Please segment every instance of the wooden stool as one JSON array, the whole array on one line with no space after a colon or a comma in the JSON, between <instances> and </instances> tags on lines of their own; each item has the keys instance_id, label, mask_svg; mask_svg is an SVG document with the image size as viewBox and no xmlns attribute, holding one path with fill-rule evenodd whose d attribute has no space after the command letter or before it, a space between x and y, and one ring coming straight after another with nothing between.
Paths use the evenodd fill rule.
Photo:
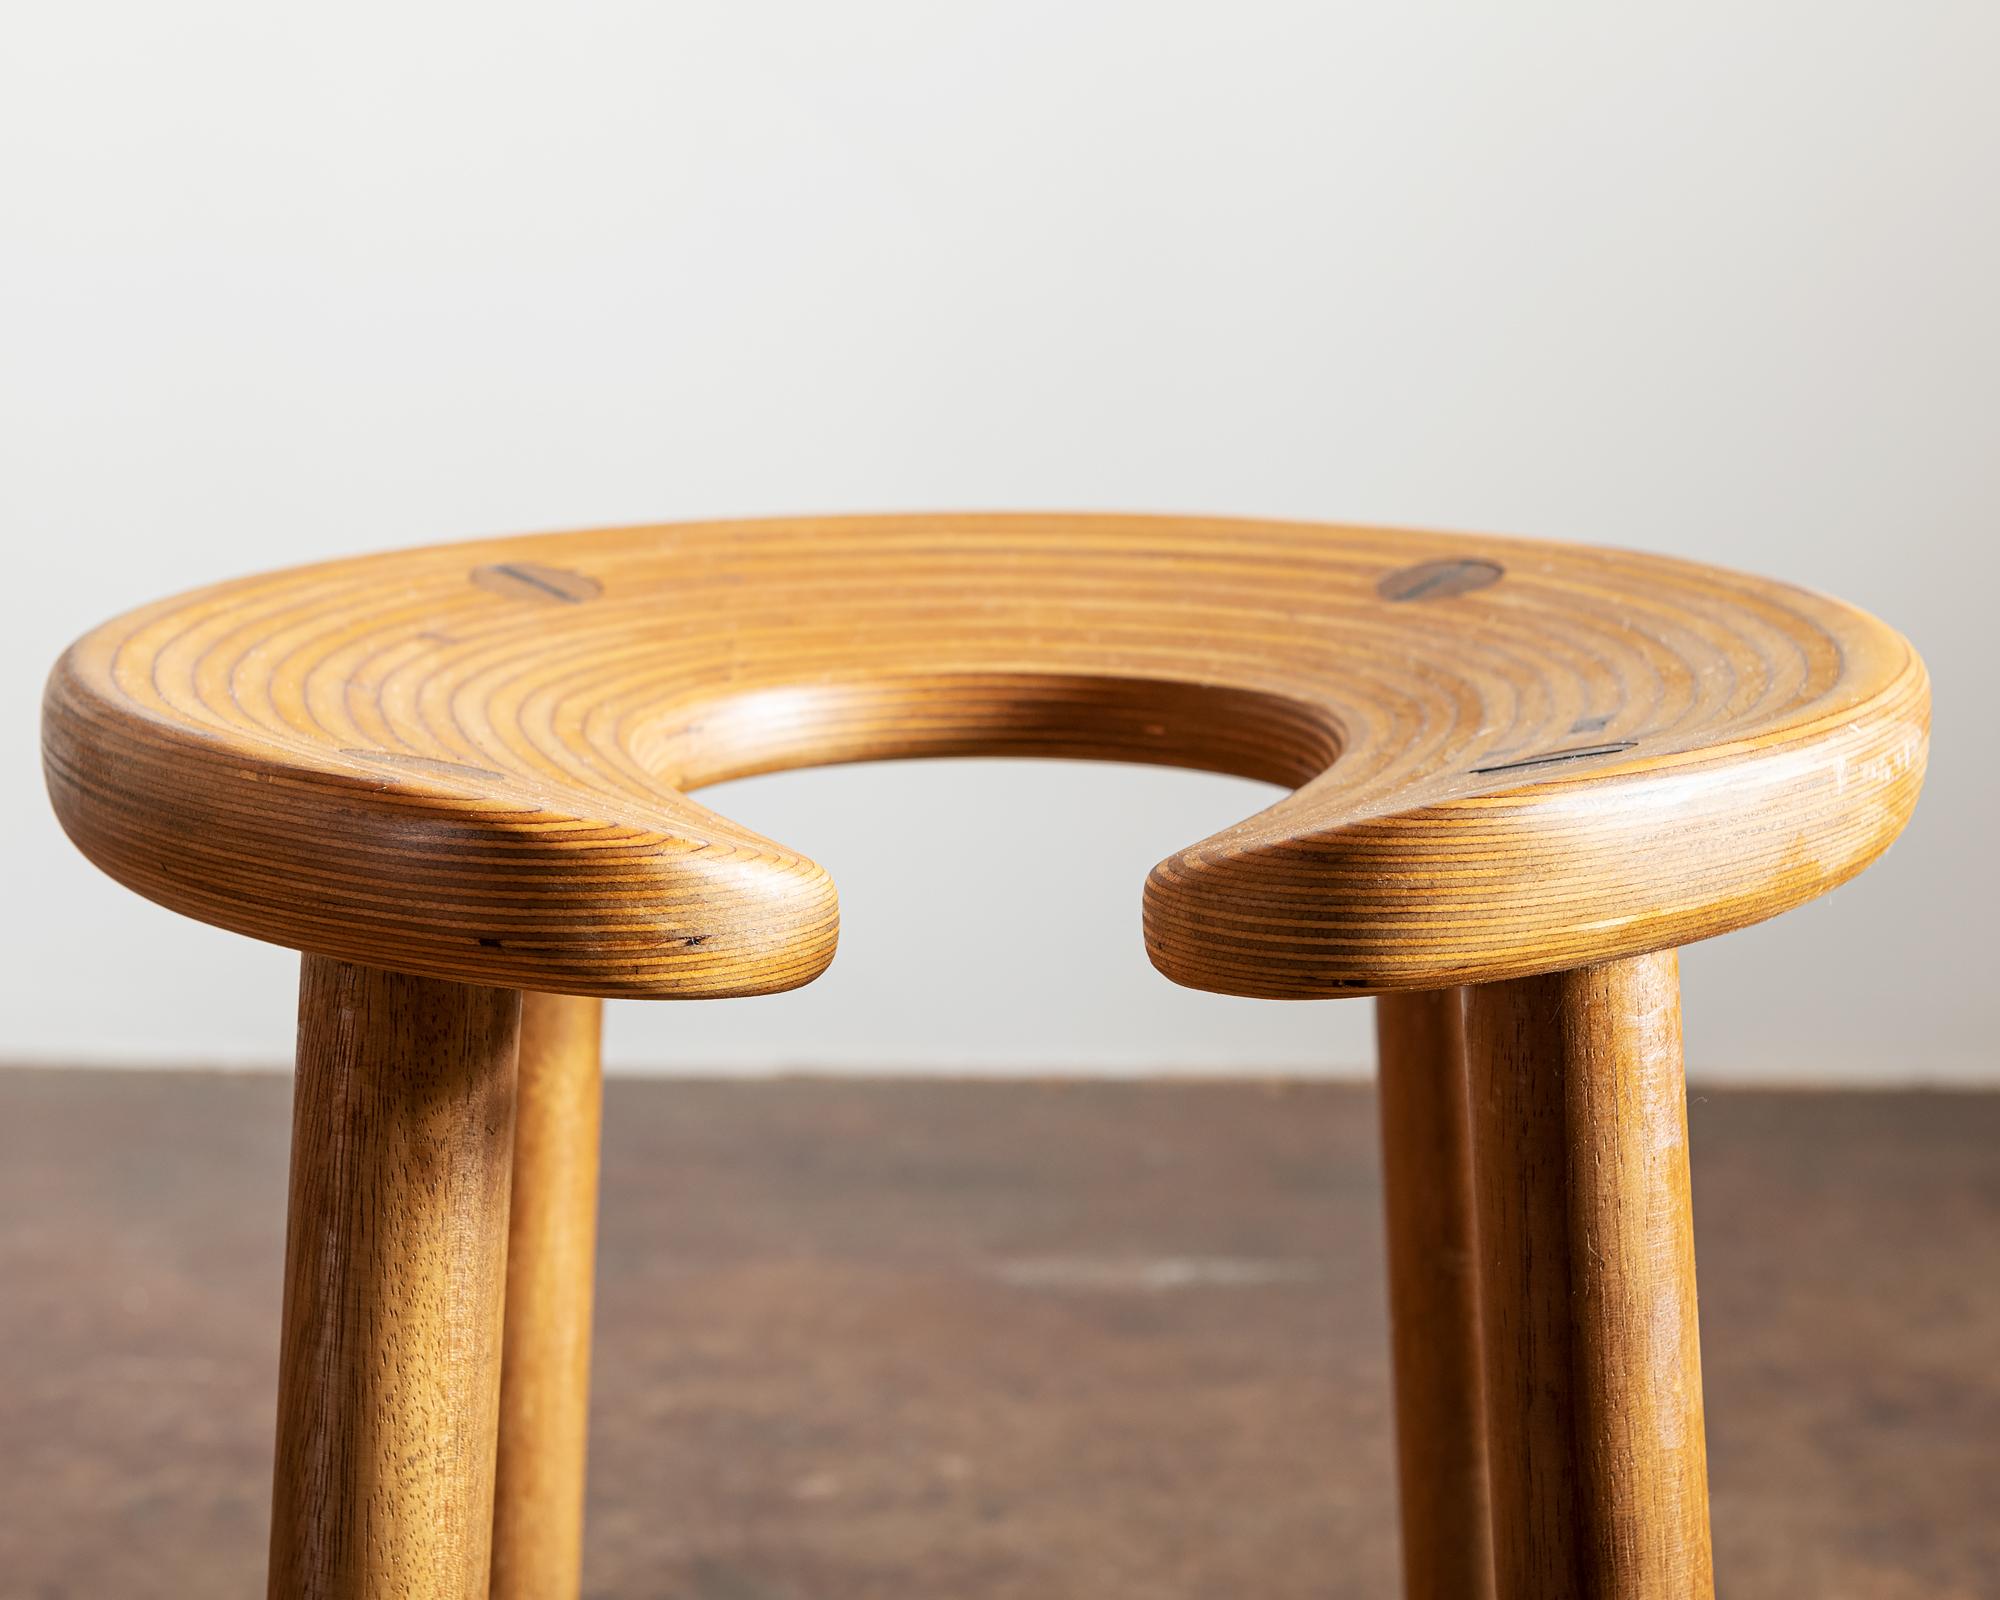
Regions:
<instances>
[{"instance_id":1,"label":"wooden stool","mask_svg":"<svg viewBox=\"0 0 2000 1600\"><path fill-rule=\"evenodd\" d=\"M1845 604L1784 585L1656 557L1509 540L1303 525L1099 516L915 516L654 527L493 541L357 559L226 583L136 611L85 636L57 665L46 693L45 766L57 814L80 849L128 887L186 915L303 951L271 1571L273 1596L575 1596L578 1584L598 1123L598 997L700 998L771 993L811 981L834 954L836 895L820 866L687 798L704 783L826 762L949 755L1079 757L1196 766L1285 784L1285 799L1157 865L1144 888L1144 940L1158 969L1190 987L1278 999L1378 994L1407 1593L1415 1597L1706 1596L1712 1593L1675 948L1794 907L1859 872L1905 824L1925 766L1928 680L1906 640Z\"/></svg>"}]
</instances>

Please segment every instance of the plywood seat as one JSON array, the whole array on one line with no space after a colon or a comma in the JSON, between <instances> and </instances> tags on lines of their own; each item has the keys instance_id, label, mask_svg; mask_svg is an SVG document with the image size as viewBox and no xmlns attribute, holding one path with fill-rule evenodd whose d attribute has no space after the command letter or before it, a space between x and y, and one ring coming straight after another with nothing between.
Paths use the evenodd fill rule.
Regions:
<instances>
[{"instance_id":1,"label":"plywood seat","mask_svg":"<svg viewBox=\"0 0 2000 1600\"><path fill-rule=\"evenodd\" d=\"M1258 522L1099 516L914 516L648 527L442 546L245 578L146 607L92 632L62 659L48 687L47 774L62 823L91 859L137 892L201 920L326 956L468 982L588 995L699 997L776 991L814 978L835 948L835 889L802 840L777 844L688 798L701 785L741 774L836 761L952 754L1076 756L1197 766L1276 781L1293 793L1157 865L1144 888L1144 933L1154 962L1179 983L1247 995L1303 997L1497 980L1679 945L1768 916L1840 883L1880 852L1911 811L1923 767L1928 694L1922 664L1899 634L1846 605L1790 586L1655 557L1494 538ZM964 848L1033 855L1035 825L996 834L983 816Z\"/></svg>"}]
</instances>

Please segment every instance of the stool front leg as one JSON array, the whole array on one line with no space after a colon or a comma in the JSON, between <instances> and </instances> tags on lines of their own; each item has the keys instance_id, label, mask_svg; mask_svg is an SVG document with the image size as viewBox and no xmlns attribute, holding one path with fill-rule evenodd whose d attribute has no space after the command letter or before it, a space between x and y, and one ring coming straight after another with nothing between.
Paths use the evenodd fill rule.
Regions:
<instances>
[{"instance_id":1,"label":"stool front leg","mask_svg":"<svg viewBox=\"0 0 2000 1600\"><path fill-rule=\"evenodd\" d=\"M302 963L269 1591L274 1600L383 1600L416 1596L474 1600L487 1592L520 1003L518 992L401 975L308 955Z\"/></svg>"},{"instance_id":2,"label":"stool front leg","mask_svg":"<svg viewBox=\"0 0 2000 1600\"><path fill-rule=\"evenodd\" d=\"M1469 989L1465 1016L1478 1229L1496 1587L1500 1600L1708 1600L1713 1594L1676 955L1669 952Z\"/></svg>"},{"instance_id":3,"label":"stool front leg","mask_svg":"<svg viewBox=\"0 0 2000 1600\"><path fill-rule=\"evenodd\" d=\"M580 1588L601 1109L601 1000L529 992L523 1003L494 1520L491 1594L495 1600L574 1600Z\"/></svg>"},{"instance_id":4,"label":"stool front leg","mask_svg":"<svg viewBox=\"0 0 2000 1600\"><path fill-rule=\"evenodd\" d=\"M1493 1594L1473 1199L1462 1019L1463 989L1382 994L1375 1004L1405 1600L1490 1600Z\"/></svg>"}]
</instances>

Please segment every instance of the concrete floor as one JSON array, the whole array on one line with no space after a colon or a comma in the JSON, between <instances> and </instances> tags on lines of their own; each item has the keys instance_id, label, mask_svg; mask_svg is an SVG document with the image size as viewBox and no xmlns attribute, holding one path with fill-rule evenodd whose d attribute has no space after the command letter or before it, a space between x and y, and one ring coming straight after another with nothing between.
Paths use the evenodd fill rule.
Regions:
<instances>
[{"instance_id":1,"label":"concrete floor","mask_svg":"<svg viewBox=\"0 0 2000 1600\"><path fill-rule=\"evenodd\" d=\"M587 1581L590 1596L692 1600L1217 1600L1392 1596L1396 1568L1373 1096L1342 1086L617 1083L609 1093ZM1706 1094L1692 1108L1717 1567L1730 1600L1973 1600L2000 1592L2000 1094ZM0 1597L262 1595L289 1085L283 1078L11 1071L0 1083Z\"/></svg>"}]
</instances>

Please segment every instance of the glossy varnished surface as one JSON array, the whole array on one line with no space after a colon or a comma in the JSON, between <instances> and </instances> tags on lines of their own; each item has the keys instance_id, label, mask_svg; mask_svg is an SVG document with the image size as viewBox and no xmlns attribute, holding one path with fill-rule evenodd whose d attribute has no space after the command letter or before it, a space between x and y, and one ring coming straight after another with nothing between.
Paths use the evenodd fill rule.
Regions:
<instances>
[{"instance_id":1,"label":"glossy varnished surface","mask_svg":"<svg viewBox=\"0 0 2000 1600\"><path fill-rule=\"evenodd\" d=\"M973 1600L1382 1600L1395 1592L1396 1524L1374 1103L1364 1091L1329 1087L612 1084L607 1087L604 1221L586 1593L595 1600L868 1600L887 1593ZM1991 1493L2000 1461L2000 1094L1720 1094L1697 1090L1691 1109L1717 1570L1730 1600L1989 1600L2000 1557ZM258 1594L263 1584L290 1084L284 1078L0 1072L0 1507L0 1594L45 1600Z\"/></svg>"},{"instance_id":2,"label":"glossy varnished surface","mask_svg":"<svg viewBox=\"0 0 2000 1600\"><path fill-rule=\"evenodd\" d=\"M1496 1594L1500 1600L1603 1596L1626 1600L1707 1600L1714 1596L1677 961L1672 951L1466 991L1464 1012Z\"/></svg>"},{"instance_id":3,"label":"glossy varnished surface","mask_svg":"<svg viewBox=\"0 0 2000 1600\"><path fill-rule=\"evenodd\" d=\"M81 640L50 679L45 760L58 814L84 852L127 885L175 909L264 939L400 970L555 992L698 997L775 990L810 980L832 956L834 888L803 850L762 838L685 797L703 784L750 772L844 760L948 754L1066 755L1211 767L1295 786L1279 804L1160 863L1145 888L1145 933L1154 961L1180 983L1250 995L1313 996L1508 977L1681 944L1785 910L1860 870L1906 820L1922 776L1928 710L1923 668L1901 637L1855 610L1794 588L1651 557L1481 537L1175 518L941 516L660 527L446 546L246 579L144 608ZM967 849L1033 850L1033 836L986 832Z\"/></svg>"},{"instance_id":4,"label":"glossy varnished surface","mask_svg":"<svg viewBox=\"0 0 2000 1600\"><path fill-rule=\"evenodd\" d=\"M496 1461L490 1600L574 1600L581 1564L596 1226L599 1194L602 1002L587 997L523 995L506 1287L504 1347Z\"/></svg>"},{"instance_id":5,"label":"glossy varnished surface","mask_svg":"<svg viewBox=\"0 0 2000 1600\"><path fill-rule=\"evenodd\" d=\"M1494 1594L1472 1162L1461 990L1448 989L1383 995L1376 1003L1378 1104L1382 1139L1382 1174L1405 1600L1491 1600Z\"/></svg>"},{"instance_id":6,"label":"glossy varnished surface","mask_svg":"<svg viewBox=\"0 0 2000 1600\"><path fill-rule=\"evenodd\" d=\"M513 991L452 984L308 956L302 961L268 1591L273 1600L486 1600L493 1496L521 996Z\"/></svg>"}]
</instances>

